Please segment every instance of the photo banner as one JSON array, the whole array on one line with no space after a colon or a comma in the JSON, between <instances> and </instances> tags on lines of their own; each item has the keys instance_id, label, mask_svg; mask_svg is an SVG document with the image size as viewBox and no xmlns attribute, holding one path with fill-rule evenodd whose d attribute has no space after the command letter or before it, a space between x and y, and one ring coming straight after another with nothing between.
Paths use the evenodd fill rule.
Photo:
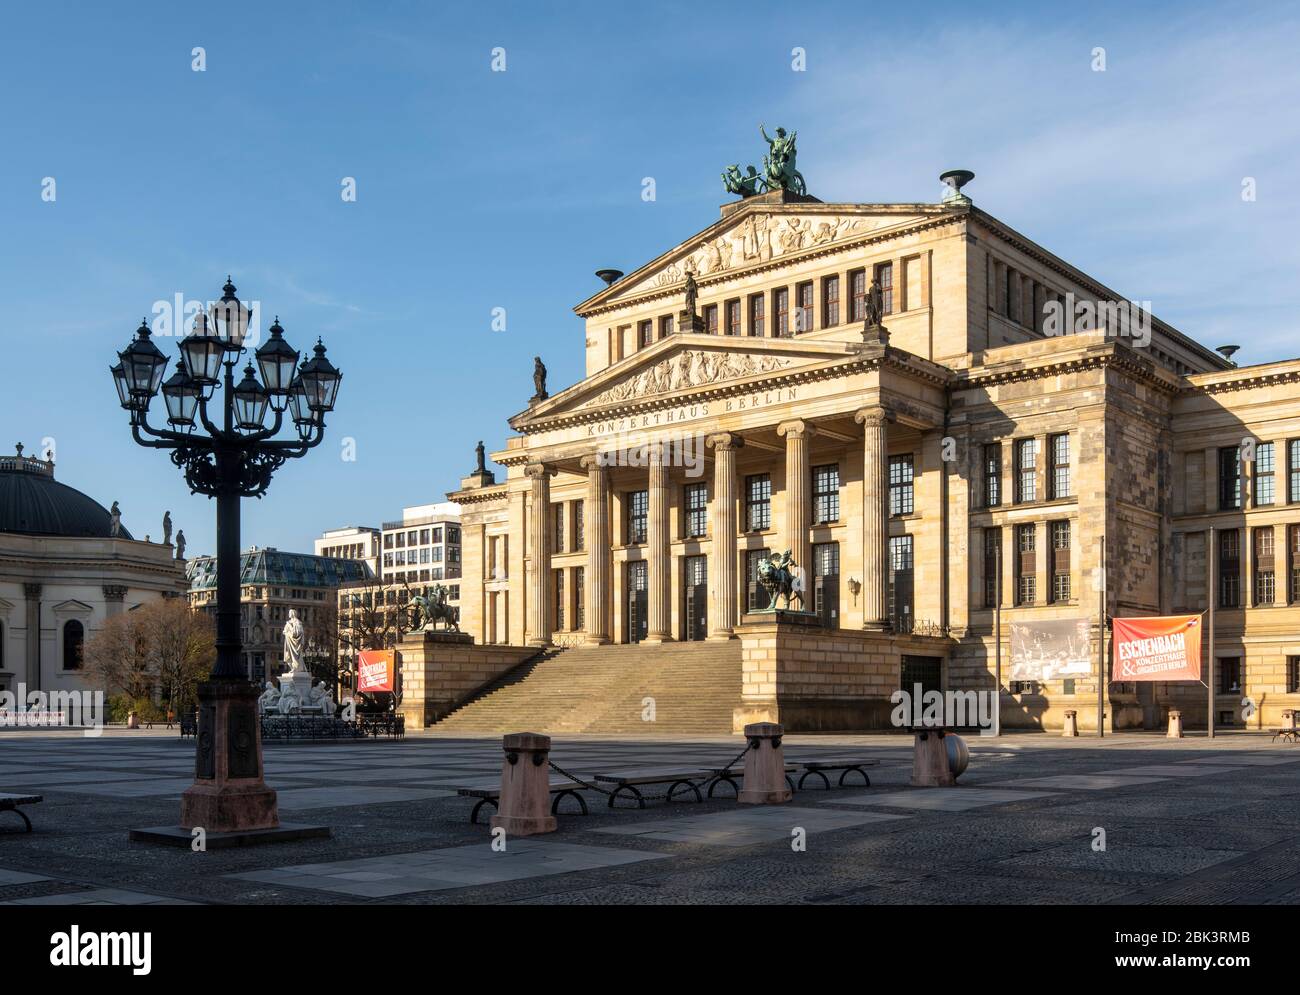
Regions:
<instances>
[{"instance_id":1,"label":"photo banner","mask_svg":"<svg viewBox=\"0 0 1300 995\"><path fill-rule=\"evenodd\" d=\"M1091 676L1095 671L1096 663L1091 648L1092 622L1084 618L1010 623L1011 664L1008 681L1047 681Z\"/></svg>"},{"instance_id":2,"label":"photo banner","mask_svg":"<svg viewBox=\"0 0 1300 995\"><path fill-rule=\"evenodd\" d=\"M1112 681L1201 681L1201 615L1113 619L1114 640Z\"/></svg>"},{"instance_id":3,"label":"photo banner","mask_svg":"<svg viewBox=\"0 0 1300 995\"><path fill-rule=\"evenodd\" d=\"M394 691L395 651L391 650L372 651L359 651L358 658L356 690L360 692L390 692Z\"/></svg>"}]
</instances>

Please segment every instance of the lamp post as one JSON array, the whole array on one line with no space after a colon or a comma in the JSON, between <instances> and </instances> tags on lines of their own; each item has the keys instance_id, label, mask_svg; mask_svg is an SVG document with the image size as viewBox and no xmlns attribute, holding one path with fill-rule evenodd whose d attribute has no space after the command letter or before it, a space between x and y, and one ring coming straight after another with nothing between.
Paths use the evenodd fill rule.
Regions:
<instances>
[{"instance_id":1,"label":"lamp post","mask_svg":"<svg viewBox=\"0 0 1300 995\"><path fill-rule=\"evenodd\" d=\"M133 439L144 447L168 450L192 491L217 499L217 560L216 663L209 680L198 687L199 715L194 783L182 796L181 827L203 827L208 834L274 829L279 826L275 791L264 784L258 708L259 689L248 681L240 656L240 498L263 496L274 473L286 460L303 456L323 440L326 413L333 409L342 374L325 357L325 349L318 339L313 358L299 366L299 354L285 340L277 317L260 347L236 384L235 369L245 347L252 312L238 299L228 277L221 300L197 316L191 333L179 343L180 359L172 376L163 382L167 359L152 341L145 320L111 370L121 406L129 413ZM163 396L169 428L154 428L148 421L150 402L160 392ZM288 410L298 437L277 440Z\"/></svg>"}]
</instances>

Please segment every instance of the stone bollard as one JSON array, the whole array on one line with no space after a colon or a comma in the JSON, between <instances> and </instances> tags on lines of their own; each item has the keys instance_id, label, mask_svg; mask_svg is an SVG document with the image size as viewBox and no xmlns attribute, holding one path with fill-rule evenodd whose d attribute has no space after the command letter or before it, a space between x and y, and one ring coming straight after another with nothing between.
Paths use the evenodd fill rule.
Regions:
<instances>
[{"instance_id":1,"label":"stone bollard","mask_svg":"<svg viewBox=\"0 0 1300 995\"><path fill-rule=\"evenodd\" d=\"M782 742L783 726L777 723L761 722L746 725L743 732L751 747L745 755L743 788L738 795L738 801L743 804L773 804L789 802L793 795L786 780Z\"/></svg>"},{"instance_id":2,"label":"stone bollard","mask_svg":"<svg viewBox=\"0 0 1300 995\"><path fill-rule=\"evenodd\" d=\"M1181 711L1172 709L1169 712L1169 722L1167 738L1183 738L1183 729Z\"/></svg>"},{"instance_id":3,"label":"stone bollard","mask_svg":"<svg viewBox=\"0 0 1300 995\"><path fill-rule=\"evenodd\" d=\"M525 732L505 735L503 739L504 755L498 811L490 820L491 829L503 828L511 836L525 836L553 832L557 830L557 819L550 813L549 770L548 762L551 739L545 735Z\"/></svg>"},{"instance_id":4,"label":"stone bollard","mask_svg":"<svg viewBox=\"0 0 1300 995\"><path fill-rule=\"evenodd\" d=\"M1063 733L1063 737L1078 737L1077 710L1066 710L1064 713L1065 719Z\"/></svg>"},{"instance_id":5,"label":"stone bollard","mask_svg":"<svg viewBox=\"0 0 1300 995\"><path fill-rule=\"evenodd\" d=\"M955 780L945 740L946 732L942 729L926 729L916 728L914 732L914 752L912 778L911 782L913 786L955 786Z\"/></svg>"}]
</instances>

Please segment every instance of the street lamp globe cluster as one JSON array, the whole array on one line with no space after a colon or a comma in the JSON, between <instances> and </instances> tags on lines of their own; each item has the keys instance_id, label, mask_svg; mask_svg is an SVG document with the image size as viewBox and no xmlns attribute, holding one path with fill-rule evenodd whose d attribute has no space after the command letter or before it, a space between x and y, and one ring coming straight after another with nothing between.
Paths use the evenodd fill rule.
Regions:
<instances>
[{"instance_id":1,"label":"street lamp globe cluster","mask_svg":"<svg viewBox=\"0 0 1300 995\"><path fill-rule=\"evenodd\" d=\"M287 459L300 457L323 440L326 414L334 409L341 378L319 338L311 357L300 364L300 354L286 340L277 317L236 383L234 370L247 349L252 313L236 296L236 288L228 277L221 299L196 317L191 331L179 344L180 358L171 376L164 380L168 359L158 348L144 319L111 371L121 407L129 413L132 436L141 446L167 450L192 490L217 500L217 660L209 681L201 686L195 784L183 797L181 823L223 832L276 826L275 793L262 784L260 733L256 707L257 689L250 684L240 656L240 497L262 497L273 474ZM149 423L150 404L161 392L168 428L157 428ZM287 414L297 435L278 439ZM258 800L258 787L270 797Z\"/></svg>"}]
</instances>

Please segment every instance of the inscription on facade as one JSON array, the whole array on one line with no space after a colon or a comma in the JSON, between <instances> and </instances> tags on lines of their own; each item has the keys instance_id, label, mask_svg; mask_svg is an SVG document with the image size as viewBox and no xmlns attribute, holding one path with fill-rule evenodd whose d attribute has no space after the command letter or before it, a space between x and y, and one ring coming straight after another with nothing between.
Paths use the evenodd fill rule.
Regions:
<instances>
[{"instance_id":1,"label":"inscription on facade","mask_svg":"<svg viewBox=\"0 0 1300 995\"><path fill-rule=\"evenodd\" d=\"M683 422L714 415L756 409L797 400L797 387L784 387L767 390L758 390L725 400L704 402L615 419L609 419L588 425L587 437L598 437L611 434L633 432L679 424Z\"/></svg>"}]
</instances>

